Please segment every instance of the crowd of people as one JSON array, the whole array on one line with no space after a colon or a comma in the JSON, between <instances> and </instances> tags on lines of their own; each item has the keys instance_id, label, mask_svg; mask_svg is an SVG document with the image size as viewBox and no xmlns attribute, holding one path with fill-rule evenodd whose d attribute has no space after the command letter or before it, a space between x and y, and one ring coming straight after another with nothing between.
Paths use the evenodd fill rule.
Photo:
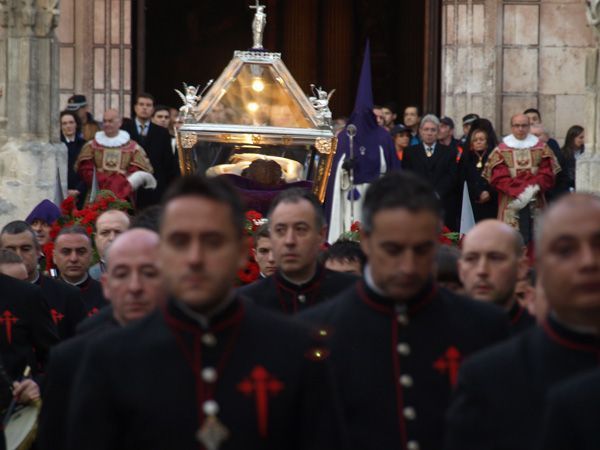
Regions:
<instances>
[{"instance_id":1,"label":"crowd of people","mask_svg":"<svg viewBox=\"0 0 600 450\"><path fill-rule=\"evenodd\" d=\"M62 138L69 150L68 194L80 208L93 203L98 190L110 192L128 207L98 209L92 219L55 228L65 210L45 199L23 220L16 218L0 230L0 396L7 436L15 410L39 412L35 449L283 449L326 450L525 449L556 450L597 448L600 384L600 197L575 191L575 162L584 150L584 128L571 126L562 147L547 134L536 109L513 115L510 135L499 139L490 121L471 113L463 118L463 137L457 138L453 119L421 113L417 106L406 107L400 125L393 104L369 111L395 144L395 162L386 173L364 181L360 223L329 243L326 211L312 192L298 188L283 190L271 203L266 217L251 234L251 254L260 271L259 279L243 287L235 280L248 261L247 216L238 192L224 177L179 176L174 136L179 125L176 110L155 105L151 94L140 94L135 102L133 119L123 120L118 110L106 110L100 126L87 111L86 97L74 95L60 116ZM473 223L464 229L465 202L472 209Z\"/></svg>"}]
</instances>

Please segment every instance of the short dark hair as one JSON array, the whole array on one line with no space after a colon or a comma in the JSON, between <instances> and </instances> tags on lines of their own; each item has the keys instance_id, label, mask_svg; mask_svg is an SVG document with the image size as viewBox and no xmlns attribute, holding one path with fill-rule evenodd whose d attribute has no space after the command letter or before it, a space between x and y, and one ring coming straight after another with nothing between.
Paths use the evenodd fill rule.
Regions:
<instances>
[{"instance_id":1,"label":"short dark hair","mask_svg":"<svg viewBox=\"0 0 600 450\"><path fill-rule=\"evenodd\" d=\"M397 104L393 101L388 101L382 105L382 108L386 108L390 110L393 114L396 114L398 109Z\"/></svg>"},{"instance_id":2,"label":"short dark hair","mask_svg":"<svg viewBox=\"0 0 600 450\"><path fill-rule=\"evenodd\" d=\"M528 108L522 113L526 115L526 114L533 113L537 114L541 122L542 117L539 110L534 108Z\"/></svg>"},{"instance_id":3,"label":"short dark hair","mask_svg":"<svg viewBox=\"0 0 600 450\"><path fill-rule=\"evenodd\" d=\"M436 257L437 268L436 279L439 282L455 282L462 285L458 272L458 262L461 256L461 252L458 248L448 245L440 245L437 250Z\"/></svg>"},{"instance_id":4,"label":"short dark hair","mask_svg":"<svg viewBox=\"0 0 600 450\"><path fill-rule=\"evenodd\" d=\"M323 265L327 260L350 261L358 261L362 269L366 263L367 258L358 242L346 239L340 239L335 242L323 253L322 260Z\"/></svg>"},{"instance_id":5,"label":"short dark hair","mask_svg":"<svg viewBox=\"0 0 600 450\"><path fill-rule=\"evenodd\" d=\"M136 96L135 102L137 105L138 100L141 98L143 98L150 99L154 106L155 100L155 99L153 95L147 92L142 92Z\"/></svg>"},{"instance_id":6,"label":"short dark hair","mask_svg":"<svg viewBox=\"0 0 600 450\"><path fill-rule=\"evenodd\" d=\"M403 111L403 115L405 113L408 108L414 108L417 110L417 114L420 118L422 112L420 107L418 105L414 104L408 104L408 105L404 107Z\"/></svg>"},{"instance_id":7,"label":"short dark hair","mask_svg":"<svg viewBox=\"0 0 600 450\"><path fill-rule=\"evenodd\" d=\"M154 117L155 114L159 111L167 111L169 114L170 116L170 110L168 106L160 104L155 106L154 109L152 116Z\"/></svg>"},{"instance_id":8,"label":"short dark hair","mask_svg":"<svg viewBox=\"0 0 600 450\"><path fill-rule=\"evenodd\" d=\"M159 232L159 227L160 219L162 208L160 205L153 205L143 209L136 214L131 221L130 229L137 228L141 228L148 229L157 233Z\"/></svg>"},{"instance_id":9,"label":"short dark hair","mask_svg":"<svg viewBox=\"0 0 600 450\"><path fill-rule=\"evenodd\" d=\"M36 235L32 227L25 221L18 220L10 222L4 226L0 232L0 239L5 234L13 235L20 234L24 232L28 232L31 234L33 242L35 247L39 248L39 244L37 240Z\"/></svg>"},{"instance_id":10,"label":"short dark hair","mask_svg":"<svg viewBox=\"0 0 600 450\"><path fill-rule=\"evenodd\" d=\"M90 244L91 247L92 243L92 240L85 228L80 225L73 225L61 229L55 239L55 243L58 239L58 238L64 235L82 235L86 237Z\"/></svg>"},{"instance_id":11,"label":"short dark hair","mask_svg":"<svg viewBox=\"0 0 600 450\"><path fill-rule=\"evenodd\" d=\"M281 192L272 202L268 211L267 217L270 219L277 206L282 203L297 203L303 200L309 201L315 213L316 225L319 229L326 225L326 220L322 205L313 193L303 188L291 188Z\"/></svg>"},{"instance_id":12,"label":"short dark hair","mask_svg":"<svg viewBox=\"0 0 600 450\"><path fill-rule=\"evenodd\" d=\"M255 231L253 235L254 241L254 247L256 248L259 239L261 238L265 238L270 239L270 233L268 221L259 226L259 228Z\"/></svg>"},{"instance_id":13,"label":"short dark hair","mask_svg":"<svg viewBox=\"0 0 600 450\"><path fill-rule=\"evenodd\" d=\"M438 217L442 217L441 201L430 184L418 176L405 171L389 173L371 184L366 193L363 205L363 230L367 233L371 233L373 226L373 219L376 213L386 209L404 208L414 212L426 210L432 212Z\"/></svg>"},{"instance_id":14,"label":"short dark hair","mask_svg":"<svg viewBox=\"0 0 600 450\"><path fill-rule=\"evenodd\" d=\"M21 257L15 252L9 249L0 249L0 264L18 264L23 263L23 261Z\"/></svg>"},{"instance_id":15,"label":"short dark hair","mask_svg":"<svg viewBox=\"0 0 600 450\"><path fill-rule=\"evenodd\" d=\"M240 236L243 235L245 222L245 209L241 199L234 187L229 181L222 177L208 178L198 175L187 175L179 178L173 182L166 192L162 199L162 205L159 223L160 228L164 221L165 208L168 203L178 198L191 196L204 198L228 205L231 209L233 222L234 227Z\"/></svg>"},{"instance_id":16,"label":"short dark hair","mask_svg":"<svg viewBox=\"0 0 600 450\"><path fill-rule=\"evenodd\" d=\"M67 110L63 110L62 112L61 110L59 117L59 121L63 118L61 117L68 115L73 117L75 121L76 125L76 132L79 132L81 129L81 121L76 111Z\"/></svg>"}]
</instances>

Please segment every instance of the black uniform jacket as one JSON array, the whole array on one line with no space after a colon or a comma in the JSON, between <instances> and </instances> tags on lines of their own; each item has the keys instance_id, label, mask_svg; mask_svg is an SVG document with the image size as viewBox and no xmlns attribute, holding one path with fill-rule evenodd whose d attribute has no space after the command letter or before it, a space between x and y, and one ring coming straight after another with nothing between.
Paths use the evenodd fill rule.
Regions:
<instances>
[{"instance_id":1,"label":"black uniform jacket","mask_svg":"<svg viewBox=\"0 0 600 450\"><path fill-rule=\"evenodd\" d=\"M581 375L560 384L548 394L548 402L546 418L543 429L541 442L538 448L542 450L600 450L600 370L595 370Z\"/></svg>"},{"instance_id":2,"label":"black uniform jacket","mask_svg":"<svg viewBox=\"0 0 600 450\"><path fill-rule=\"evenodd\" d=\"M316 272L311 280L300 286L292 283L287 280L278 272L270 276L243 287L238 291L241 296L248 298L258 305L274 311L282 312L288 314L293 314L328 300L334 297L350 287L359 278L354 275L329 270L319 265Z\"/></svg>"},{"instance_id":3,"label":"black uniform jacket","mask_svg":"<svg viewBox=\"0 0 600 450\"><path fill-rule=\"evenodd\" d=\"M510 331L511 335L515 335L520 333L529 329L536 324L535 318L527 311L527 309L520 305L516 300L508 312L510 323Z\"/></svg>"},{"instance_id":4,"label":"black uniform jacket","mask_svg":"<svg viewBox=\"0 0 600 450\"><path fill-rule=\"evenodd\" d=\"M135 121L131 119L125 119L121 128L129 133L131 138L139 144L145 151L149 159L154 171L153 175L157 182L157 188L152 190L141 188L136 192L136 208L139 210L152 205L160 203L161 198L168 186L179 174L179 167L177 158L173 153L171 145L171 138L167 129L150 122L146 136L140 136Z\"/></svg>"},{"instance_id":5,"label":"black uniform jacket","mask_svg":"<svg viewBox=\"0 0 600 450\"><path fill-rule=\"evenodd\" d=\"M76 328L76 335L83 335L95 330L97 328L102 328L106 325L112 325L114 322L113 309L111 304L103 308L97 313L90 316L78 324Z\"/></svg>"},{"instance_id":6,"label":"black uniform jacket","mask_svg":"<svg viewBox=\"0 0 600 450\"><path fill-rule=\"evenodd\" d=\"M42 389L42 407L39 419L37 442L38 450L51 450L66 449L67 424L68 410L73 384L87 346L95 337L108 330L115 329L120 325L114 319L101 322L101 326L97 326L84 335L73 338L54 347L51 351ZM96 316L86 320L93 320Z\"/></svg>"},{"instance_id":7,"label":"black uniform jacket","mask_svg":"<svg viewBox=\"0 0 600 450\"><path fill-rule=\"evenodd\" d=\"M325 349L313 347L308 330L296 323L251 304L235 299L224 311L216 315L206 329L172 300L164 308L133 325L107 333L90 344L76 381L68 428L70 449L121 449L168 450L203 449L196 437L198 430L211 422L204 408L207 402L214 401L218 404L217 418L229 432L219 450L310 449L328 450L341 448L339 441L341 419L335 403L335 392Z\"/></svg>"},{"instance_id":8,"label":"black uniform jacket","mask_svg":"<svg viewBox=\"0 0 600 450\"><path fill-rule=\"evenodd\" d=\"M83 283L78 286L80 289L87 317L90 317L98 313L104 307L108 306L108 301L104 298L101 283L88 275L88 277Z\"/></svg>"},{"instance_id":9,"label":"black uniform jacket","mask_svg":"<svg viewBox=\"0 0 600 450\"><path fill-rule=\"evenodd\" d=\"M36 283L41 289L50 309L52 319L57 328L58 334L62 341L75 335L76 325L86 317L86 313L79 288L78 289L62 282L43 275L40 275Z\"/></svg>"},{"instance_id":10,"label":"black uniform jacket","mask_svg":"<svg viewBox=\"0 0 600 450\"><path fill-rule=\"evenodd\" d=\"M410 449L440 449L442 441L443 419L460 364L473 352L497 342L508 335L508 321L505 314L500 308L467 299L431 284L418 296L400 307L369 289L364 281L359 281L353 288L327 303L302 313L299 317L317 325L316 333L330 335L331 359L338 383L350 442L355 450Z\"/></svg>"},{"instance_id":11,"label":"black uniform jacket","mask_svg":"<svg viewBox=\"0 0 600 450\"><path fill-rule=\"evenodd\" d=\"M50 347L58 342L59 338L46 301L39 287L27 282L22 281L0 274L0 353L7 373L13 380L19 378L28 364L34 375L42 372L46 364Z\"/></svg>"},{"instance_id":12,"label":"black uniform jacket","mask_svg":"<svg viewBox=\"0 0 600 450\"><path fill-rule=\"evenodd\" d=\"M550 317L543 326L533 328L496 347L476 356L461 368L457 390L447 416L448 423L447 430L446 449L477 450L495 449L518 450L534 448L539 435L548 391L558 383L592 368L598 367L600 363L600 342L598 338L569 330Z\"/></svg>"}]
</instances>

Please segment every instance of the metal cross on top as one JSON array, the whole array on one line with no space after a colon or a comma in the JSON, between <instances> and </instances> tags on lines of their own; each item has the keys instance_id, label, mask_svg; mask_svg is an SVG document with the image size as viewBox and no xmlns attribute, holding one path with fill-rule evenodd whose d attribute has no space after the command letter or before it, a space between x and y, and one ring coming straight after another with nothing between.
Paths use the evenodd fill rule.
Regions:
<instances>
[{"instance_id":1,"label":"metal cross on top","mask_svg":"<svg viewBox=\"0 0 600 450\"><path fill-rule=\"evenodd\" d=\"M264 30L267 22L266 18L266 14L264 11L267 5L261 5L259 0L255 0L255 5L248 6L250 9L254 9L256 10L252 25L253 37L253 49L263 49L263 42Z\"/></svg>"}]
</instances>

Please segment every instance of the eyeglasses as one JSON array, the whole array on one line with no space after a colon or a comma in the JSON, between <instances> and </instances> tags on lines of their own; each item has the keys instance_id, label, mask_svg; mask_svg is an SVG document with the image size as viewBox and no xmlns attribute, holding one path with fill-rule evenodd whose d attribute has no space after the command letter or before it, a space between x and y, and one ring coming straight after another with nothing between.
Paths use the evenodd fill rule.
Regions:
<instances>
[{"instance_id":1,"label":"eyeglasses","mask_svg":"<svg viewBox=\"0 0 600 450\"><path fill-rule=\"evenodd\" d=\"M531 126L528 124L512 124L511 127L520 128L527 128Z\"/></svg>"}]
</instances>

